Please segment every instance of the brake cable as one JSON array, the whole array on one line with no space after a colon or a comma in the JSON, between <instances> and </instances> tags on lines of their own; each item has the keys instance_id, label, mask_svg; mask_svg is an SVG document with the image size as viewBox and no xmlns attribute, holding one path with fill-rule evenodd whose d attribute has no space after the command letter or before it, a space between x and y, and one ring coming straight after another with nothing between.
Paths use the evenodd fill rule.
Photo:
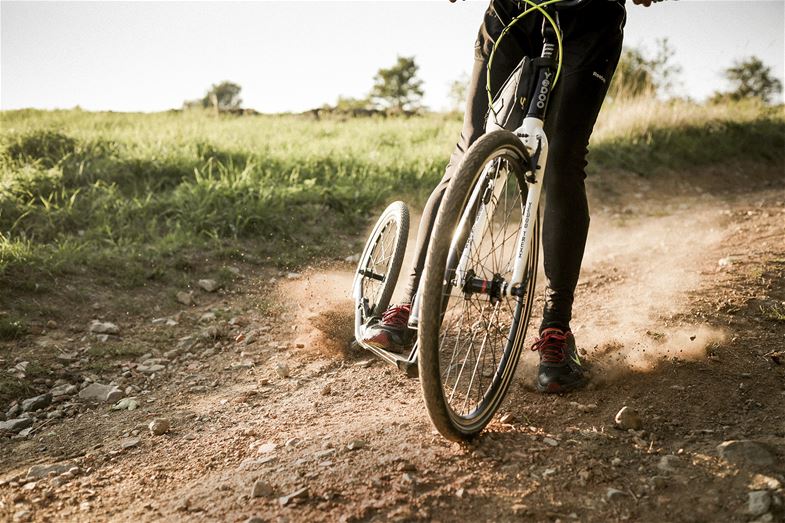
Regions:
<instances>
[{"instance_id":1,"label":"brake cable","mask_svg":"<svg viewBox=\"0 0 785 523\"><path fill-rule=\"evenodd\" d=\"M543 7L565 1L563 0L548 0L540 4L535 3L531 0L521 0L531 6L532 6L517 16L507 24L495 42L489 57L486 74L486 90L488 98L489 108L493 113L493 97L491 87L491 77L490 72L494 56L499 45L503 38L516 23L524 17L534 11L540 11L553 28L557 38L558 50L558 56L557 69L553 84L554 89L559 79L562 65L562 36L558 25Z\"/></svg>"}]
</instances>

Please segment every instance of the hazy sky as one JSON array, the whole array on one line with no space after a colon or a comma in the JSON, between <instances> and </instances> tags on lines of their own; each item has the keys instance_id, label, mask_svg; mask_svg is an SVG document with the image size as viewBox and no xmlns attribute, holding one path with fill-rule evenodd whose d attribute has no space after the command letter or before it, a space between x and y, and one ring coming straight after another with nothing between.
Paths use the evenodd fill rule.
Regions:
<instances>
[{"instance_id":1,"label":"hazy sky","mask_svg":"<svg viewBox=\"0 0 785 523\"><path fill-rule=\"evenodd\" d=\"M0 7L0 108L69 108L77 105L90 110L155 111L181 106L183 100L202 97L211 84L227 79L241 84L244 105L264 112L301 111L335 101L338 95L361 97L370 90L376 70L394 63L397 55L415 55L424 82L428 107L445 108L449 83L471 69L474 41L487 1L435 1L203 2L23 2L2 0ZM669 0L646 9L628 2L626 45L652 47L657 38L667 37L676 49L675 61L683 67L681 93L701 100L724 85L720 72L737 58L757 54L782 78L785 53L785 1Z\"/></svg>"}]
</instances>

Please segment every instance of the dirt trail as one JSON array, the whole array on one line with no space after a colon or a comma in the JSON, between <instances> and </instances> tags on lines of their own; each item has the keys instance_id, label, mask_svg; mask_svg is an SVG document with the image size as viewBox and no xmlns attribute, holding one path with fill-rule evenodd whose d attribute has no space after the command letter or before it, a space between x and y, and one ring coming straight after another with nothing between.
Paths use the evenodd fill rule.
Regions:
<instances>
[{"instance_id":1,"label":"dirt trail","mask_svg":"<svg viewBox=\"0 0 785 523\"><path fill-rule=\"evenodd\" d=\"M3 439L0 454L0 520L243 521L255 515L265 521L720 521L782 521L785 468L785 357L769 354L785 347L785 280L785 192L777 185L761 191L669 195L644 191L634 204L595 206L573 324L578 342L592 364L593 384L567 396L539 396L531 390L535 355L528 352L500 414L510 414L506 424L496 419L472 445L451 444L434 433L425 413L418 384L367 355L347 348L352 329L349 264L279 279L276 300L292 304L291 309L248 305L267 296L270 274L248 276L230 293L209 296L180 318L161 354L179 339L205 326L197 320L207 310L227 311L214 321L224 332L218 342L172 357L165 372L145 382L136 411L111 411L106 407L82 409L77 417L51 421L27 438ZM30 465L67 460L80 468L75 478L23 480ZM614 414L625 405L638 410L643 424L639 431L614 429ZM752 440L758 449L720 458L717 446L727 440ZM168 418L173 428L163 436L150 436L145 425L158 416ZM150 318L142 316L129 337L150 330ZM136 436L140 440L126 449L120 443Z\"/></svg>"}]
</instances>

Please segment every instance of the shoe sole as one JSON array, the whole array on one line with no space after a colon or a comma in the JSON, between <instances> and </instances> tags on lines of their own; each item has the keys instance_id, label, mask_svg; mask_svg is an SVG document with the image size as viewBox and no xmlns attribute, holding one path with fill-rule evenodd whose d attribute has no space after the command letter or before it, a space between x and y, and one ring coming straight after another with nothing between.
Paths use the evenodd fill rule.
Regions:
<instances>
[{"instance_id":1,"label":"shoe sole","mask_svg":"<svg viewBox=\"0 0 785 523\"><path fill-rule=\"evenodd\" d=\"M539 392L547 394L556 394L569 392L585 386L588 380L586 378L582 378L582 379L572 384L568 385L561 385L557 383L551 383L545 386L541 385L538 381L536 384L536 387Z\"/></svg>"}]
</instances>

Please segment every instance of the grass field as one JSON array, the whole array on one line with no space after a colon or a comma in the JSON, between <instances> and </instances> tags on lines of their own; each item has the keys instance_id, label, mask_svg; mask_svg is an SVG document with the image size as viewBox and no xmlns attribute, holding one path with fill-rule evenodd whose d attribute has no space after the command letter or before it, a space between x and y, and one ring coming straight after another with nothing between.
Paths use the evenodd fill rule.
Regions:
<instances>
[{"instance_id":1,"label":"grass field","mask_svg":"<svg viewBox=\"0 0 785 523\"><path fill-rule=\"evenodd\" d=\"M435 115L406 119L325 119L317 121L305 116L217 116L199 112L136 114L24 110L0 112L0 285L5 291L30 289L61 274L85 272L128 288L154 278L166 279L181 268L206 260L228 260L239 257L249 262L293 267L313 258L347 254L372 213L398 196L421 203L440 176L461 126L459 116ZM608 105L603 111L591 150L591 176L623 169L655 178L658 172L705 165L752 162L781 165L785 159L785 117L782 109L752 104L705 106L682 102L667 103L636 100Z\"/></svg>"}]
</instances>

